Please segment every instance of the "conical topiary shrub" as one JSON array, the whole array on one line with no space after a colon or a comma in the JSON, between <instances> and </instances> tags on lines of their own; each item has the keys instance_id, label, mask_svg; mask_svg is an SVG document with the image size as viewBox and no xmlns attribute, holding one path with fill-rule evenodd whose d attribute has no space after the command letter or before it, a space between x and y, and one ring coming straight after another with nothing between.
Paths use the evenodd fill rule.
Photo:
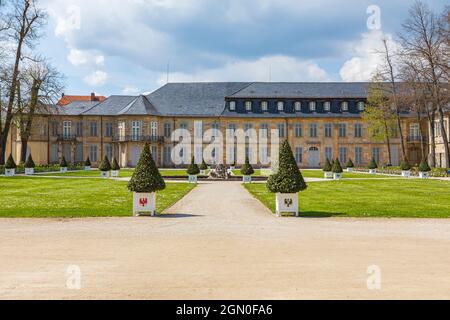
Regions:
<instances>
[{"instance_id":1,"label":"conical topiary shrub","mask_svg":"<svg viewBox=\"0 0 450 320\"><path fill-rule=\"evenodd\" d=\"M68 165L64 156L63 156L60 162L60 167L63 168L67 168L68 166Z\"/></svg>"},{"instance_id":2,"label":"conical topiary shrub","mask_svg":"<svg viewBox=\"0 0 450 320\"><path fill-rule=\"evenodd\" d=\"M432 171L432 170L428 164L428 162L424 159L423 159L420 164L419 167L419 177L423 179L428 179L430 176L430 171Z\"/></svg>"},{"instance_id":3,"label":"conical topiary shrub","mask_svg":"<svg viewBox=\"0 0 450 320\"><path fill-rule=\"evenodd\" d=\"M329 159L327 157L324 168L323 169L324 172L332 172L332 165Z\"/></svg>"},{"instance_id":4,"label":"conical topiary shrub","mask_svg":"<svg viewBox=\"0 0 450 320\"><path fill-rule=\"evenodd\" d=\"M285 140L281 147L279 156L278 169L277 173L269 177L267 184L268 190L272 193L276 193L276 210L277 216L281 216L282 211L283 212L295 213L296 217L299 215L298 194L299 192L307 189L307 185L298 167L291 148L287 140Z\"/></svg>"},{"instance_id":5,"label":"conical topiary shrub","mask_svg":"<svg viewBox=\"0 0 450 320\"><path fill-rule=\"evenodd\" d=\"M401 162L400 167L400 169L403 171L407 171L411 170L411 166L407 159L405 159Z\"/></svg>"},{"instance_id":6,"label":"conical topiary shrub","mask_svg":"<svg viewBox=\"0 0 450 320\"><path fill-rule=\"evenodd\" d=\"M342 177L343 170L339 159L336 159L332 167L333 177L336 180L340 180Z\"/></svg>"},{"instance_id":7,"label":"conical topiary shrub","mask_svg":"<svg viewBox=\"0 0 450 320\"><path fill-rule=\"evenodd\" d=\"M202 162L199 168L201 171L204 171L208 169L208 165L206 163L204 159L202 159Z\"/></svg>"},{"instance_id":8,"label":"conical topiary shrub","mask_svg":"<svg viewBox=\"0 0 450 320\"><path fill-rule=\"evenodd\" d=\"M277 173L269 177L267 184L268 190L272 193L284 193L288 194L293 193L297 193L307 189L307 185L298 167L294 156L291 148L287 140L285 140L281 147L280 151L278 169Z\"/></svg>"},{"instance_id":9,"label":"conical topiary shrub","mask_svg":"<svg viewBox=\"0 0 450 320\"><path fill-rule=\"evenodd\" d=\"M372 170L376 170L378 168L378 164L376 162L374 158L372 158L371 162L369 164L368 169Z\"/></svg>"},{"instance_id":10,"label":"conical topiary shrub","mask_svg":"<svg viewBox=\"0 0 450 320\"><path fill-rule=\"evenodd\" d=\"M353 168L355 167L353 162L352 159L349 159L347 163L346 164L346 168Z\"/></svg>"},{"instance_id":11,"label":"conical topiary shrub","mask_svg":"<svg viewBox=\"0 0 450 320\"><path fill-rule=\"evenodd\" d=\"M111 171L111 164L107 156L105 156L99 167L99 170L103 172L107 172Z\"/></svg>"},{"instance_id":12,"label":"conical topiary shrub","mask_svg":"<svg viewBox=\"0 0 450 320\"><path fill-rule=\"evenodd\" d=\"M144 148L134 173L128 185L128 189L133 192L140 193L153 193L157 191L163 190L167 187L153 159L151 154L149 145L147 143Z\"/></svg>"},{"instance_id":13,"label":"conical topiary shrub","mask_svg":"<svg viewBox=\"0 0 450 320\"><path fill-rule=\"evenodd\" d=\"M115 157L114 156L111 166L111 170L114 171L120 171L121 169L121 168L117 161Z\"/></svg>"},{"instance_id":14,"label":"conical topiary shrub","mask_svg":"<svg viewBox=\"0 0 450 320\"><path fill-rule=\"evenodd\" d=\"M192 176L197 175L200 173L200 170L198 166L195 162L195 158L193 157L192 156L191 163L187 169L187 173Z\"/></svg>"},{"instance_id":15,"label":"conical topiary shrub","mask_svg":"<svg viewBox=\"0 0 450 320\"><path fill-rule=\"evenodd\" d=\"M17 167L17 166L11 153L7 160L5 164L5 169L16 169Z\"/></svg>"},{"instance_id":16,"label":"conical topiary shrub","mask_svg":"<svg viewBox=\"0 0 450 320\"><path fill-rule=\"evenodd\" d=\"M85 168L90 168L91 166L91 162L89 157L88 156L84 164Z\"/></svg>"},{"instance_id":17,"label":"conical topiary shrub","mask_svg":"<svg viewBox=\"0 0 450 320\"><path fill-rule=\"evenodd\" d=\"M35 164L32 158L31 154L30 154L27 159L25 163L25 168L28 169L34 169L36 165Z\"/></svg>"},{"instance_id":18,"label":"conical topiary shrub","mask_svg":"<svg viewBox=\"0 0 450 320\"><path fill-rule=\"evenodd\" d=\"M251 164L250 163L249 158L247 155L245 162L246 163L242 166L241 171L242 175L246 176L250 176L254 174L255 172Z\"/></svg>"}]
</instances>

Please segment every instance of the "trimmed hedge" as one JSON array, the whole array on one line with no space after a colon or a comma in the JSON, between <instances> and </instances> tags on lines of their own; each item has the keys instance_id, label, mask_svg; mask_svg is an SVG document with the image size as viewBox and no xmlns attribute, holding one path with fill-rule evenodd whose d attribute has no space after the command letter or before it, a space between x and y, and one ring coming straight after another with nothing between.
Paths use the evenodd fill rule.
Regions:
<instances>
[{"instance_id":1,"label":"trimmed hedge","mask_svg":"<svg viewBox=\"0 0 450 320\"><path fill-rule=\"evenodd\" d=\"M286 139L280 149L279 162L279 168L277 173L269 177L267 184L268 190L272 193L297 193L307 189L307 185L298 167L294 156L291 147Z\"/></svg>"},{"instance_id":2,"label":"trimmed hedge","mask_svg":"<svg viewBox=\"0 0 450 320\"><path fill-rule=\"evenodd\" d=\"M107 156L105 156L99 167L99 170L103 172L106 172L111 171L111 164Z\"/></svg>"},{"instance_id":3,"label":"trimmed hedge","mask_svg":"<svg viewBox=\"0 0 450 320\"><path fill-rule=\"evenodd\" d=\"M111 166L111 170L116 171L120 171L121 168L117 161L115 157L114 156Z\"/></svg>"},{"instance_id":4,"label":"trimmed hedge","mask_svg":"<svg viewBox=\"0 0 450 320\"><path fill-rule=\"evenodd\" d=\"M160 173L154 161L150 151L150 147L148 143L146 143L137 166L135 171L128 185L128 189L133 192L142 193L152 193L157 191L164 190L166 186L165 182Z\"/></svg>"},{"instance_id":5,"label":"trimmed hedge","mask_svg":"<svg viewBox=\"0 0 450 320\"><path fill-rule=\"evenodd\" d=\"M337 159L334 161L334 165L332 167L332 172L335 173L343 173L343 170L340 162L339 159Z\"/></svg>"},{"instance_id":6,"label":"trimmed hedge","mask_svg":"<svg viewBox=\"0 0 450 320\"><path fill-rule=\"evenodd\" d=\"M325 165L323 169L324 172L331 172L332 170L332 165L329 159L327 157L325 164Z\"/></svg>"},{"instance_id":7,"label":"trimmed hedge","mask_svg":"<svg viewBox=\"0 0 450 320\"><path fill-rule=\"evenodd\" d=\"M378 169L378 166L374 158L373 157L368 167L368 169L373 170Z\"/></svg>"},{"instance_id":8,"label":"trimmed hedge","mask_svg":"<svg viewBox=\"0 0 450 320\"><path fill-rule=\"evenodd\" d=\"M203 171L208 169L208 165L206 163L204 159L202 159L202 162L199 168L199 169Z\"/></svg>"},{"instance_id":9,"label":"trimmed hedge","mask_svg":"<svg viewBox=\"0 0 450 320\"><path fill-rule=\"evenodd\" d=\"M12 155L11 153L7 160L5 164L5 169L15 169L17 168L17 164L16 164Z\"/></svg>"},{"instance_id":10,"label":"trimmed hedge","mask_svg":"<svg viewBox=\"0 0 450 320\"><path fill-rule=\"evenodd\" d=\"M188 168L187 171L188 174L193 176L196 175L200 174L200 170L198 166L195 162L195 158L193 157L192 156L191 163Z\"/></svg>"},{"instance_id":11,"label":"trimmed hedge","mask_svg":"<svg viewBox=\"0 0 450 320\"><path fill-rule=\"evenodd\" d=\"M400 169L403 171L410 171L412 167L406 159L402 161L400 165Z\"/></svg>"},{"instance_id":12,"label":"trimmed hedge","mask_svg":"<svg viewBox=\"0 0 450 320\"><path fill-rule=\"evenodd\" d=\"M89 167L91 167L91 162L89 157L88 157L85 162L84 165L84 166Z\"/></svg>"},{"instance_id":13,"label":"trimmed hedge","mask_svg":"<svg viewBox=\"0 0 450 320\"><path fill-rule=\"evenodd\" d=\"M242 166L241 171L242 175L246 176L250 176L254 174L255 172L253 168L250 163L249 158L247 155L245 162L246 163Z\"/></svg>"},{"instance_id":14,"label":"trimmed hedge","mask_svg":"<svg viewBox=\"0 0 450 320\"><path fill-rule=\"evenodd\" d=\"M63 168L67 168L68 166L68 165L64 156L63 156L60 162L60 167Z\"/></svg>"},{"instance_id":15,"label":"trimmed hedge","mask_svg":"<svg viewBox=\"0 0 450 320\"><path fill-rule=\"evenodd\" d=\"M420 172L428 172L432 171L427 162L428 161L422 160L419 166L419 168L418 168Z\"/></svg>"},{"instance_id":16,"label":"trimmed hedge","mask_svg":"<svg viewBox=\"0 0 450 320\"><path fill-rule=\"evenodd\" d=\"M30 169L35 168L36 166L32 158L31 154L30 154L27 159L25 163L25 168Z\"/></svg>"}]
</instances>

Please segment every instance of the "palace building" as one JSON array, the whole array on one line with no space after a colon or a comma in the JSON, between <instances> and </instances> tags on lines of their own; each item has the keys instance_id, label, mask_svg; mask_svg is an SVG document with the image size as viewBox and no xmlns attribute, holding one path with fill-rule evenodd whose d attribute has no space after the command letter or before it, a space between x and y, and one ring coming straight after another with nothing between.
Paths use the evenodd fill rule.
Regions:
<instances>
[{"instance_id":1,"label":"palace building","mask_svg":"<svg viewBox=\"0 0 450 320\"><path fill-rule=\"evenodd\" d=\"M278 130L280 138L289 140L299 166L303 168L320 168L327 158L332 159L339 158L344 165L350 157L357 166L366 166L373 157L380 164L388 164L388 150L384 143L372 141L362 117L368 94L369 83L251 83L229 82L225 83L170 83L145 96L114 96L78 100L74 98L54 107L54 113L40 115L34 122L28 150L37 164L57 163L63 155L68 162L83 162L88 156L95 167L106 154L110 159L115 156L123 167L132 167L136 165L145 142L150 143L153 155L158 165L162 167L173 167L172 150L179 143L172 140L172 131L179 129L188 130L194 136L202 136L205 131L221 132L225 138L227 130L237 130L265 132L269 135L272 130ZM420 127L428 134L427 123L417 123L416 115L404 114L402 118L409 160L414 163L420 161L421 154L420 150L421 142ZM8 146L15 159L19 159L21 142L17 128L12 128ZM230 164L225 160L235 158L236 148L224 148L223 152L213 151L211 156L214 161ZM400 139L393 138L391 142L392 165L398 165L401 159ZM201 161L203 150L197 146L192 152ZM190 158L185 157L184 163L190 163ZM246 154L253 154L247 147Z\"/></svg>"}]
</instances>

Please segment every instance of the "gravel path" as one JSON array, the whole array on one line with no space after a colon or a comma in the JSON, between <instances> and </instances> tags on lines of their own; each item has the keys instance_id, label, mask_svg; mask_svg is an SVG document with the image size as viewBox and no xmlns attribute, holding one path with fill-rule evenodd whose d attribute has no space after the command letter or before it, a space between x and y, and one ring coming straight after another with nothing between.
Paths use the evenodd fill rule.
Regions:
<instances>
[{"instance_id":1,"label":"gravel path","mask_svg":"<svg viewBox=\"0 0 450 320\"><path fill-rule=\"evenodd\" d=\"M167 211L168 215L157 218L29 219L0 219L0 298L25 299L91 299L232 299L409 299L413 298L434 299L450 299L450 220L314 218L276 218L261 204L252 198L238 182L214 183L203 182L181 201ZM381 290L369 290L367 286L367 268L375 264L381 271ZM81 290L67 289L68 266L79 266L81 273Z\"/></svg>"}]
</instances>

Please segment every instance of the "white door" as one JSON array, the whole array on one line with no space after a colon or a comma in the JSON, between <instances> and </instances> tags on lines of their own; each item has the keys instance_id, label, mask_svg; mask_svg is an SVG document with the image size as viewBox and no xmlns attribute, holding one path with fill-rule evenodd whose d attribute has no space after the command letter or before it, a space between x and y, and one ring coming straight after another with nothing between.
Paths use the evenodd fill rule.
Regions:
<instances>
[{"instance_id":1,"label":"white door","mask_svg":"<svg viewBox=\"0 0 450 320\"><path fill-rule=\"evenodd\" d=\"M318 148L314 147L313 147L309 149L309 166L312 168L316 168L320 167L320 153Z\"/></svg>"}]
</instances>

